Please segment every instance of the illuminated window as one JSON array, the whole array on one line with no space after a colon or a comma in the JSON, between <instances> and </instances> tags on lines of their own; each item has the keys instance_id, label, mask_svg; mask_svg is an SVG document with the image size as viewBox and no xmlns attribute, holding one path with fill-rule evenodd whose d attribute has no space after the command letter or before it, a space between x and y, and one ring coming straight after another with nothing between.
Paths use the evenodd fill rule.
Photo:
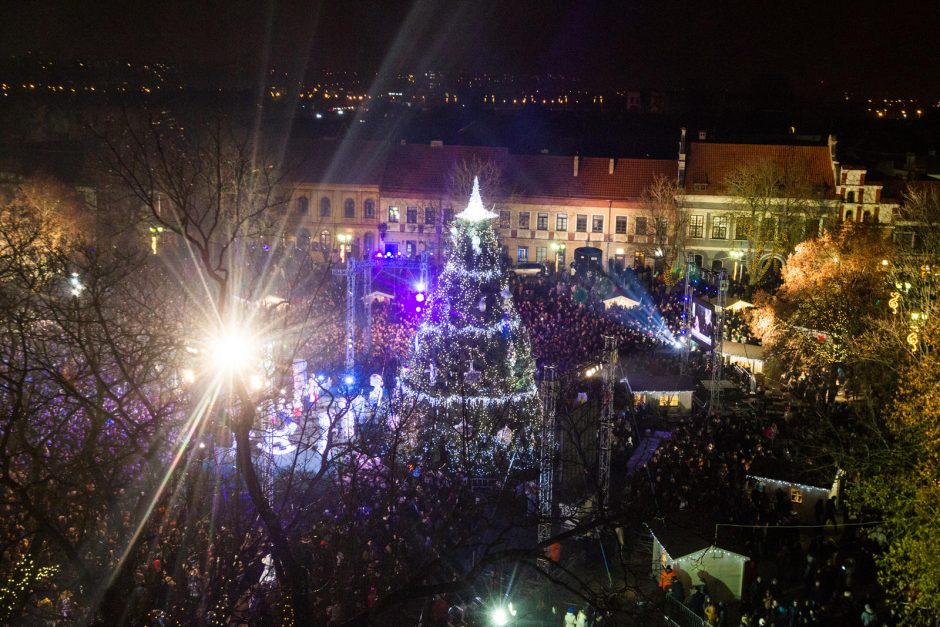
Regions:
<instances>
[{"instance_id":1,"label":"illuminated window","mask_svg":"<svg viewBox=\"0 0 940 627\"><path fill-rule=\"evenodd\" d=\"M517 249L517 258L518 262L524 262L528 261L528 246L519 246Z\"/></svg>"},{"instance_id":2,"label":"illuminated window","mask_svg":"<svg viewBox=\"0 0 940 627\"><path fill-rule=\"evenodd\" d=\"M702 238L704 234L704 215L692 215L689 219L689 227L688 236L691 238Z\"/></svg>"},{"instance_id":3,"label":"illuminated window","mask_svg":"<svg viewBox=\"0 0 940 627\"><path fill-rule=\"evenodd\" d=\"M390 206L388 209L388 223L400 223L400 208L396 206Z\"/></svg>"},{"instance_id":4,"label":"illuminated window","mask_svg":"<svg viewBox=\"0 0 940 627\"><path fill-rule=\"evenodd\" d=\"M712 230L711 239L727 239L728 223L728 216L713 216L712 221Z\"/></svg>"}]
</instances>

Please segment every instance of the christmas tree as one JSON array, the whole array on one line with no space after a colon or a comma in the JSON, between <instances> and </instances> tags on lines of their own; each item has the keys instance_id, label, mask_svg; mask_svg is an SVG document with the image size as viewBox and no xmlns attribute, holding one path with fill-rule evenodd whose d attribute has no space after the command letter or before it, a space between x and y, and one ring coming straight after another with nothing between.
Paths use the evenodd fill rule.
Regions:
<instances>
[{"instance_id":1,"label":"christmas tree","mask_svg":"<svg viewBox=\"0 0 940 627\"><path fill-rule=\"evenodd\" d=\"M410 365L403 382L404 391L417 400L424 413L420 440L430 451L440 451L448 463L479 476L502 472L531 464L534 460L535 435L541 414L534 378L535 368L527 333L513 304L506 274L501 266L500 251L492 221L498 215L484 208L479 189L479 183L476 179L467 209L456 215L451 229L452 247L436 288L430 295L416 338Z\"/></svg>"}]
</instances>

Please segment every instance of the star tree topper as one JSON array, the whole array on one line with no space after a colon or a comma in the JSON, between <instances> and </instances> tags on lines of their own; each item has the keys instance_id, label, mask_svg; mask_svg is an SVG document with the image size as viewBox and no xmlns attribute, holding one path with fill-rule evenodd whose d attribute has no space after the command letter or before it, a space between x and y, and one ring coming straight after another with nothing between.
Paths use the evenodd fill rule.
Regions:
<instances>
[{"instance_id":1,"label":"star tree topper","mask_svg":"<svg viewBox=\"0 0 940 627\"><path fill-rule=\"evenodd\" d=\"M484 206L480 194L478 177L474 177L473 189L467 207L455 216L458 219L471 222L478 222L497 218L498 214L488 210Z\"/></svg>"}]
</instances>

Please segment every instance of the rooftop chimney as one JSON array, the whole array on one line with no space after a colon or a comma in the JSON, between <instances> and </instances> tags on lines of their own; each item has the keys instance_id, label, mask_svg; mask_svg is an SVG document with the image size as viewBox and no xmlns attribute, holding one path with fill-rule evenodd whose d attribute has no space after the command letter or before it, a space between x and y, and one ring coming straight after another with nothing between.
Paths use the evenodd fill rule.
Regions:
<instances>
[{"instance_id":1,"label":"rooftop chimney","mask_svg":"<svg viewBox=\"0 0 940 627\"><path fill-rule=\"evenodd\" d=\"M608 172L610 175L614 174L615 166L615 159L610 157L609 161L609 165Z\"/></svg>"},{"instance_id":2,"label":"rooftop chimney","mask_svg":"<svg viewBox=\"0 0 940 627\"><path fill-rule=\"evenodd\" d=\"M573 177L577 177L579 173L579 155L574 155L573 160Z\"/></svg>"}]
</instances>

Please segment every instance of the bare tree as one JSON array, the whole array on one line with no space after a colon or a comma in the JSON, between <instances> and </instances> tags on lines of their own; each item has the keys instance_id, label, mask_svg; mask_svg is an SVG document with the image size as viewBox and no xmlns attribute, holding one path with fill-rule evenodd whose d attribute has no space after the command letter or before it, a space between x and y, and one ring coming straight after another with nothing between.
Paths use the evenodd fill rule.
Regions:
<instances>
[{"instance_id":1,"label":"bare tree","mask_svg":"<svg viewBox=\"0 0 940 627\"><path fill-rule=\"evenodd\" d=\"M648 239L643 251L648 258L654 258L662 270L674 269L676 262L682 262L687 234L688 220L687 212L683 209L681 191L675 178L657 174L648 187L644 189L641 198L641 210L647 217Z\"/></svg>"},{"instance_id":2,"label":"bare tree","mask_svg":"<svg viewBox=\"0 0 940 627\"><path fill-rule=\"evenodd\" d=\"M808 235L815 235L819 228L820 219L830 210L821 193L808 178L809 170L805 163L764 160L740 166L731 172L725 182L729 195L735 199L731 214L734 220L735 236L746 244L743 261L751 290L762 282L774 266L774 260L782 260L793 250L794 246Z\"/></svg>"}]
</instances>

